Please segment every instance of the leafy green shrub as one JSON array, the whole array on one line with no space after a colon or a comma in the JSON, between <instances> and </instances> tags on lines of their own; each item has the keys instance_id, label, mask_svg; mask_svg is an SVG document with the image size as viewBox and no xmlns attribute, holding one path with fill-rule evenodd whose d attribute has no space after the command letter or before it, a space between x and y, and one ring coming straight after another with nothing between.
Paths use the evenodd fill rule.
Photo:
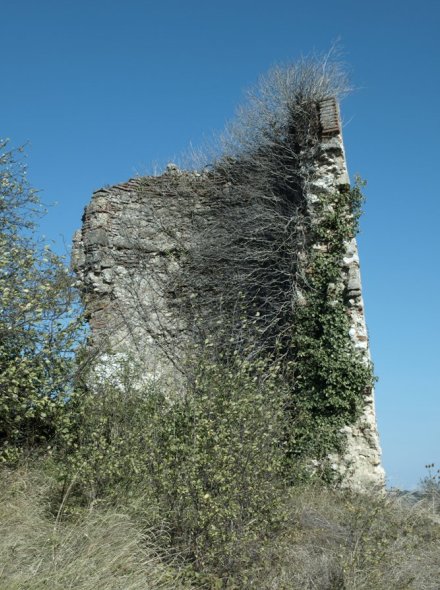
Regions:
<instances>
[{"instance_id":1,"label":"leafy green shrub","mask_svg":"<svg viewBox=\"0 0 440 590\"><path fill-rule=\"evenodd\" d=\"M78 510L68 518L62 517L66 498L61 498L62 506L50 506L48 501L56 484L46 475L47 465L32 469L1 470L0 476L0 587L9 590L26 588L30 590L75 588L86 590L181 588L200 587L209 590L224 588L274 590L437 590L440 577L440 525L422 503L410 505L405 499L381 495L360 494L308 485L298 486L284 493L282 501L283 521L277 529L261 537L252 552L235 561L235 565L229 572L213 573L216 564L206 561L199 564L196 572L183 566L182 556L176 557L176 547L166 551L159 529L149 528L140 520L141 512L135 513L129 498L120 498L120 507L109 507L95 502L93 509ZM152 501L150 496L138 496L138 504ZM281 510L277 501L272 510ZM239 553L243 547L238 544L234 547Z\"/></svg>"},{"instance_id":2,"label":"leafy green shrub","mask_svg":"<svg viewBox=\"0 0 440 590\"><path fill-rule=\"evenodd\" d=\"M54 417L63 408L64 398L69 389L71 375L74 368L72 354L79 341L82 328L81 316L74 311L78 308L72 280L62 258L56 255L35 236L36 220L44 212L37 194L28 184L26 177L26 169L20 155L21 150L10 150L6 141L0 141L0 461L14 461L26 447L30 448L52 438Z\"/></svg>"},{"instance_id":3,"label":"leafy green shrub","mask_svg":"<svg viewBox=\"0 0 440 590\"><path fill-rule=\"evenodd\" d=\"M198 571L206 571L220 576L229 575L250 558L262 540L276 528L281 518L278 508L282 494L283 443L285 394L281 387L275 367L269 368L262 362L252 363L237 359L225 365L205 358L196 361L195 376L183 392L171 396L156 383L137 385L122 378L112 384L104 383L97 389L72 398L69 404L71 413L70 430L63 435L66 454L63 471L66 489L70 487L71 500L94 502L105 499L115 502L132 502L138 516L151 525L160 525L167 530L167 542L185 554ZM128 374L124 367L120 375Z\"/></svg>"}]
</instances>

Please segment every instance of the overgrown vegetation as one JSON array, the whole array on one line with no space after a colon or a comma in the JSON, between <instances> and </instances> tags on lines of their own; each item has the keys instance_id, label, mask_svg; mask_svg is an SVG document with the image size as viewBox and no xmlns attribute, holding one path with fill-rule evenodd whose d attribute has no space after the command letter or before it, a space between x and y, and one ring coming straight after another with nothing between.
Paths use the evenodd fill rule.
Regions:
<instances>
[{"instance_id":1,"label":"overgrown vegetation","mask_svg":"<svg viewBox=\"0 0 440 590\"><path fill-rule=\"evenodd\" d=\"M285 431L284 392L279 386L279 379L273 368L237 359L227 367L199 357L194 368L195 379L182 396L172 397L156 383L127 387L123 379L113 388L106 383L71 402L71 427L61 443L66 454L59 475L71 508L103 501L116 503L123 497L130 503L139 519L166 531L162 539L167 550L173 548L186 557L198 572L208 571L223 577L237 571L244 564L250 562L259 545L282 520L282 513L278 509L285 486L282 481L284 449L281 442ZM139 506L139 498L145 498Z\"/></svg>"},{"instance_id":2,"label":"overgrown vegetation","mask_svg":"<svg viewBox=\"0 0 440 590\"><path fill-rule=\"evenodd\" d=\"M303 301L295 310L290 347L292 362L288 381L292 384L290 406L293 428L289 452L295 456L314 457L323 461L330 451L343 452L344 444L341 428L354 422L362 412L364 392L373 386L372 368L355 350L349 336L350 320L347 311L345 287L341 279L341 261L346 250L346 243L356 235L363 196L358 184L352 188L323 198L315 206L318 223L313 224L310 237L311 243L320 246L311 250L297 283L297 289L302 293Z\"/></svg>"},{"instance_id":3,"label":"overgrown vegetation","mask_svg":"<svg viewBox=\"0 0 440 590\"><path fill-rule=\"evenodd\" d=\"M284 497L283 507L286 517L284 526L256 545L252 560L240 564L240 570L232 572L223 580L206 569L198 574L186 566L184 556L163 549L163 537L168 531L155 527L148 527L133 509L134 500L121 494L117 508L100 503L69 516L56 519L48 502L58 484L47 473L47 466L31 470L23 468L13 471L1 470L0 519L0 587L5 590L53 588L57 590L72 588L83 590L188 589L193 588L215 589L224 588L275 590L437 590L440 577L440 524L432 519L432 514L422 505L383 496L356 495L348 492L307 485L294 488ZM148 503L148 498L139 496L137 503ZM241 546L236 547L240 559Z\"/></svg>"},{"instance_id":4,"label":"overgrown vegetation","mask_svg":"<svg viewBox=\"0 0 440 590\"><path fill-rule=\"evenodd\" d=\"M10 462L16 459L23 451L45 443L53 436L56 417L63 407L70 388L72 371L76 368L73 353L79 342L83 326L80 314L74 315L78 296L73 287L73 280L62 258L56 255L48 244L44 244L35 233L37 218L45 212L36 191L29 186L21 149L10 149L7 141L0 141L0 409L0 461Z\"/></svg>"},{"instance_id":5,"label":"overgrown vegetation","mask_svg":"<svg viewBox=\"0 0 440 590\"><path fill-rule=\"evenodd\" d=\"M154 531L144 530L125 513L115 509L85 510L73 521L60 520L51 515L49 501L57 484L41 470L18 469L12 472L3 468L1 472L0 489L0 586L3 590L42 589L65 590L70 587L79 590L190 590L190 584L181 583L179 569L171 564L165 564L157 550Z\"/></svg>"},{"instance_id":6,"label":"overgrown vegetation","mask_svg":"<svg viewBox=\"0 0 440 590\"><path fill-rule=\"evenodd\" d=\"M319 104L323 99L342 96L349 86L343 72L337 64L316 60L304 60L294 66L275 69L260 82L220 143L220 151L199 171L203 176L165 177L162 188L164 198L171 195L176 213L188 226L189 239L175 228L174 215L169 220L159 211L153 211L160 231L165 234L176 263L172 271L149 264L148 254L139 250L138 264L143 288L149 283L153 294L159 291L166 294L169 309L179 323L184 323L183 340L203 345L208 338L211 346L226 358L236 355L248 359L263 359L279 366L290 394L288 409L291 427L287 436L290 457L303 462L313 457L319 460L324 475L332 476L325 466L327 456L334 451L342 454L345 440L340 427L354 423L362 411L366 391L371 391L374 374L367 358L356 352L351 339L346 289L341 268L347 245L357 232L362 200L361 181L351 188L344 184L319 191L319 198L313 199L318 173L317 162L322 156ZM178 347L172 322L170 336L161 324L164 348L174 364L181 365L182 347ZM149 309L144 310L136 292L132 305L138 323L149 329L152 315ZM147 179L145 186L145 202L149 204ZM123 285L130 291L131 276ZM197 215L197 206L202 207L203 215ZM142 274L143 259L147 260Z\"/></svg>"},{"instance_id":7,"label":"overgrown vegetation","mask_svg":"<svg viewBox=\"0 0 440 590\"><path fill-rule=\"evenodd\" d=\"M64 262L34 236L35 223L41 207L37 194L29 188L20 159L3 142L1 159L0 240L1 363L0 454L3 462L0 495L0 587L6 590L51 588L106 589L164 588L374 590L439 588L440 527L431 506L410 506L382 495L359 495L330 486L325 459L330 451L343 451L342 426L355 421L361 411L363 391L372 384L371 367L353 351L340 266L346 244L356 233L362 195L358 186L330 193L312 207L305 197L310 179L303 171L319 150L316 102L345 88L338 70L316 61L274 72L261 86L251 107L230 134L226 154L216 158L203 183L211 201L209 228L194 222L193 244L182 246L169 292L186 291L191 297L169 299L187 323L187 348L181 377L173 388L128 356L106 354L107 372L95 367L80 346L83 324ZM313 458L322 469L309 469Z\"/></svg>"}]
</instances>

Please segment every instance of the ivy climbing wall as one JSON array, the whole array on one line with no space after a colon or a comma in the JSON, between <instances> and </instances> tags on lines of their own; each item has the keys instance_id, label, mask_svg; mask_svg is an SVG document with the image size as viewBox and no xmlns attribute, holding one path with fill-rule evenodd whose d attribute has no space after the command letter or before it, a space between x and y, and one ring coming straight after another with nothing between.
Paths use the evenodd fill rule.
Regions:
<instances>
[{"instance_id":1,"label":"ivy climbing wall","mask_svg":"<svg viewBox=\"0 0 440 590\"><path fill-rule=\"evenodd\" d=\"M333 457L334 468L346 474L346 481L361 488L371 485L384 485L385 475L381 462L381 453L375 409L374 387L365 387L363 411L355 424L343 426L347 439L347 444L343 460L337 456ZM347 167L343 142L339 107L335 99L331 98L320 103L320 112L322 135L319 151L314 163L315 169L313 180L309 183L307 197L312 207L317 203L321 202L329 195L348 190L350 183ZM346 250L342 260L341 276L344 287L344 296L350 321L349 334L355 348L360 354L366 364L371 363L371 358L362 291L359 256L356 238L352 237L346 244Z\"/></svg>"}]
</instances>

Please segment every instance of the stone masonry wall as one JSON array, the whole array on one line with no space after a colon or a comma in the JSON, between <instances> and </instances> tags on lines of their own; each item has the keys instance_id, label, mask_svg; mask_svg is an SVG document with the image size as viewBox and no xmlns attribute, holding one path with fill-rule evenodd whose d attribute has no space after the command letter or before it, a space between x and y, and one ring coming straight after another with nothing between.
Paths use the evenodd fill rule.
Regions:
<instances>
[{"instance_id":1,"label":"stone masonry wall","mask_svg":"<svg viewBox=\"0 0 440 590\"><path fill-rule=\"evenodd\" d=\"M180 320L165 303L165 293L174 287L167 280L179 261L179 244L183 250L191 238L191 227L195 218L209 226L208 195L204 194L203 175L181 172L171 164L162 176L134 179L124 183L95 191L83 217L83 226L74 236L73 263L83 294L92 334L93 344L103 352L109 349L142 358L149 375L178 380L178 369L175 365L176 354L170 355L166 351L184 345L184 328ZM370 485L383 485L384 479L374 405L374 390L366 391L364 412L356 424L344 428L348 443L345 457L331 457L335 469L344 473L352 487L364 488ZM306 198L310 208L324 195L349 185L338 107L332 98L320 104L322 136L318 151L309 165L309 180L306 184ZM346 287L351 323L350 336L367 363L371 359L363 303L357 243L354 239L347 243L341 277ZM179 206L179 199L185 199L185 208Z\"/></svg>"},{"instance_id":2,"label":"stone masonry wall","mask_svg":"<svg viewBox=\"0 0 440 590\"><path fill-rule=\"evenodd\" d=\"M182 340L183 326L165 303L165 297L171 288L169 277L176 266L180 250L185 249L191 234L190 228L194 215L207 219L207 209L204 205L203 177L197 174L182 172L171 164L162 176L136 179L96 191L84 212L82 229L75 232L72 261L81 288L92 335L92 346L104 354L109 350L142 360L151 377L176 377L175 352ZM182 214L183 210L189 211L186 219ZM183 198L186 207L180 206ZM173 355L167 353L172 347Z\"/></svg>"},{"instance_id":3,"label":"stone masonry wall","mask_svg":"<svg viewBox=\"0 0 440 590\"><path fill-rule=\"evenodd\" d=\"M381 452L377 427L375 410L374 389L365 392L365 404L363 413L356 424L344 428L347 438L346 455L342 463L338 457L334 457L334 467L346 474L348 482L354 487L363 488L370 485L384 485L385 474L381 462ZM311 203L321 198L323 194L334 192L350 184L346 162L338 106L335 100L331 99L320 104L322 139L318 156L315 160L315 167L313 178L309 184L307 197ZM346 254L343 260L342 276L348 295L349 312L351 321L350 336L356 349L360 351L366 362L371 362L368 334L366 324L361 282L359 254L356 239L354 238L346 244Z\"/></svg>"}]
</instances>

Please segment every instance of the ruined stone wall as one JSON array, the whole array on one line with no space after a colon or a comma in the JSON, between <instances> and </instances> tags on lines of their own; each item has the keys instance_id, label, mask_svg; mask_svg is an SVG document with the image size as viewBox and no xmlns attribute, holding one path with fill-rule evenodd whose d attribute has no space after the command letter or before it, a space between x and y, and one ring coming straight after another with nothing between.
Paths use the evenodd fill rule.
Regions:
<instances>
[{"instance_id":1,"label":"ruined stone wall","mask_svg":"<svg viewBox=\"0 0 440 590\"><path fill-rule=\"evenodd\" d=\"M141 359L151 377L175 376L176 371L175 362L178 355L176 349L182 341L184 328L180 318L173 314L165 300L173 288L168 279L178 263L179 254L186 248L190 239L194 216L207 219L207 211L203 190L203 177L198 174L181 172L171 164L163 176L135 179L96 191L84 212L82 229L75 232L72 261L83 296L92 336L92 346L99 352L116 351L126 356ZM188 217L182 216L182 211L188 211ZM174 354L168 354L171 348Z\"/></svg>"},{"instance_id":2,"label":"ruined stone wall","mask_svg":"<svg viewBox=\"0 0 440 590\"><path fill-rule=\"evenodd\" d=\"M73 262L83 293L92 333L94 345L104 351L108 348L142 358L148 374L175 379L179 372L176 362L176 348L185 344L185 327L180 319L166 303L166 298L173 289L170 277L179 263L179 257L191 241L194 224L202 223L209 227L211 211L204 189L204 175L182 172L170 165L162 176L137 179L96 191L84 213L82 229L75 234ZM333 98L319 104L322 134L320 143L308 165L308 179L305 185L305 196L313 216L313 207L324 195L349 185L338 107ZM345 473L352 486L383 485L384 478L375 414L373 389L365 393L364 411L357 423L344 428L348 444L345 458L332 457L334 468ZM347 294L351 322L350 335L354 345L369 363L370 355L362 295L357 243L355 239L347 243L341 276ZM182 294L173 293L176 299Z\"/></svg>"},{"instance_id":3,"label":"ruined stone wall","mask_svg":"<svg viewBox=\"0 0 440 590\"><path fill-rule=\"evenodd\" d=\"M347 445L345 461L341 462L338 457L334 457L334 465L343 472L347 471L347 480L355 486L364 487L370 484L383 485L385 476L381 461L381 452L377 427L375 409L374 390L372 388L365 392L364 411L356 424L344 428L347 438ZM311 203L321 199L324 194L334 192L350 184L344 149L338 104L332 99L321 104L322 139L318 156L315 161L315 173L308 187L308 198ZM348 310L351 322L350 336L356 349L362 354L366 363L371 361L369 344L362 293L359 256L356 239L354 238L346 244L346 254L343 260L342 277L348 297Z\"/></svg>"}]
</instances>

